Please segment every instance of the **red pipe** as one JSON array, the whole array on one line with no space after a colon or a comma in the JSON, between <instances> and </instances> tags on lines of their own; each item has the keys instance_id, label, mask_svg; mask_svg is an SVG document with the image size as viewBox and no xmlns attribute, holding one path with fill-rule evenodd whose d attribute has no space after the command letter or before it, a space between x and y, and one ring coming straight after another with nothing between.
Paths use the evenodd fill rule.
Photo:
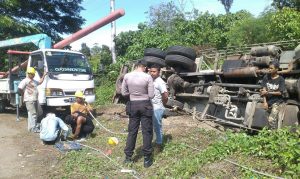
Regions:
<instances>
[{"instance_id":1,"label":"red pipe","mask_svg":"<svg viewBox=\"0 0 300 179\"><path fill-rule=\"evenodd\" d=\"M92 32L109 23L121 17L125 14L125 11L122 9L118 9L107 16L99 20L94 23L83 29L78 31L70 36L59 42L53 45L53 48L56 49L60 49L83 37Z\"/></svg>"},{"instance_id":2,"label":"red pipe","mask_svg":"<svg viewBox=\"0 0 300 179\"><path fill-rule=\"evenodd\" d=\"M7 54L25 54L30 55L31 53L32 52L21 51L9 50L8 49Z\"/></svg>"}]
</instances>

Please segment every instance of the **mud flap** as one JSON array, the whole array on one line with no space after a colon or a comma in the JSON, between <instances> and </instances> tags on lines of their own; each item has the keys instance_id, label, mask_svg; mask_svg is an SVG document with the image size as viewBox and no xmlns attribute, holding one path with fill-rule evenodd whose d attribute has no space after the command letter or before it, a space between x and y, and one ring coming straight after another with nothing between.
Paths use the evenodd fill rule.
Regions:
<instances>
[{"instance_id":1,"label":"mud flap","mask_svg":"<svg viewBox=\"0 0 300 179\"><path fill-rule=\"evenodd\" d=\"M268 112L264 109L259 106L259 102L257 105L253 106L253 102L248 102L246 107L245 118L244 125L250 128L262 128L268 126ZM253 111L254 109L254 113Z\"/></svg>"},{"instance_id":2,"label":"mud flap","mask_svg":"<svg viewBox=\"0 0 300 179\"><path fill-rule=\"evenodd\" d=\"M278 123L278 129L281 128L288 126L294 127L299 125L299 120L298 118L299 114L299 110L298 106L294 105L282 105L280 112L279 110Z\"/></svg>"}]
</instances>

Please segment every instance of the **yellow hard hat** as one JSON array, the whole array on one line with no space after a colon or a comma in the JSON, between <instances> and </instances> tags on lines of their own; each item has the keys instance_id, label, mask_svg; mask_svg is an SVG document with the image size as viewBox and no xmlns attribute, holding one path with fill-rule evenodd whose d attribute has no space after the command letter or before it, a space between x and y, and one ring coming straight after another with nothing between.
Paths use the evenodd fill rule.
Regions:
<instances>
[{"instance_id":1,"label":"yellow hard hat","mask_svg":"<svg viewBox=\"0 0 300 179\"><path fill-rule=\"evenodd\" d=\"M109 145L116 146L119 142L117 138L115 137L109 137L108 142Z\"/></svg>"},{"instance_id":2,"label":"yellow hard hat","mask_svg":"<svg viewBox=\"0 0 300 179\"><path fill-rule=\"evenodd\" d=\"M30 74L35 74L35 69L33 67L29 67L27 70L27 73Z\"/></svg>"},{"instance_id":3,"label":"yellow hard hat","mask_svg":"<svg viewBox=\"0 0 300 179\"><path fill-rule=\"evenodd\" d=\"M76 90L75 97L81 98L84 98L83 92L78 90L77 92Z\"/></svg>"}]
</instances>

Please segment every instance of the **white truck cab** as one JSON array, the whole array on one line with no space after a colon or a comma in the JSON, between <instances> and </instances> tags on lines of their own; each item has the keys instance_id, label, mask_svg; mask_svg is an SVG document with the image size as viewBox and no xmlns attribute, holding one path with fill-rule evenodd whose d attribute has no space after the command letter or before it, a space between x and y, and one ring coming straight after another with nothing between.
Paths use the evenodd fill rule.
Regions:
<instances>
[{"instance_id":1,"label":"white truck cab","mask_svg":"<svg viewBox=\"0 0 300 179\"><path fill-rule=\"evenodd\" d=\"M50 49L41 49L32 52L29 59L27 67L33 67L36 69L36 73L34 79L39 81L45 71L49 74L45 78L42 84L38 86L39 94L39 102L41 105L57 107L64 106L69 106L75 99L74 95L77 90L81 90L85 94L85 99L88 103L92 103L95 101L94 82L92 71L87 59L82 53L73 51L66 50Z\"/></svg>"}]
</instances>

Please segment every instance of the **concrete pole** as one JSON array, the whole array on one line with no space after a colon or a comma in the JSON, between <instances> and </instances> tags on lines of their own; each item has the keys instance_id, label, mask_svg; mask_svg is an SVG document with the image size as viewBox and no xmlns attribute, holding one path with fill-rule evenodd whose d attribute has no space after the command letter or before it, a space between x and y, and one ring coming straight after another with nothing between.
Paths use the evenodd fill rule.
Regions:
<instances>
[{"instance_id":1,"label":"concrete pole","mask_svg":"<svg viewBox=\"0 0 300 179\"><path fill-rule=\"evenodd\" d=\"M111 45L112 61L114 63L116 63L116 59L115 44L114 40L116 35L116 23L117 22L113 21L111 23ZM115 0L110 0L110 9L111 13L115 11Z\"/></svg>"}]
</instances>

